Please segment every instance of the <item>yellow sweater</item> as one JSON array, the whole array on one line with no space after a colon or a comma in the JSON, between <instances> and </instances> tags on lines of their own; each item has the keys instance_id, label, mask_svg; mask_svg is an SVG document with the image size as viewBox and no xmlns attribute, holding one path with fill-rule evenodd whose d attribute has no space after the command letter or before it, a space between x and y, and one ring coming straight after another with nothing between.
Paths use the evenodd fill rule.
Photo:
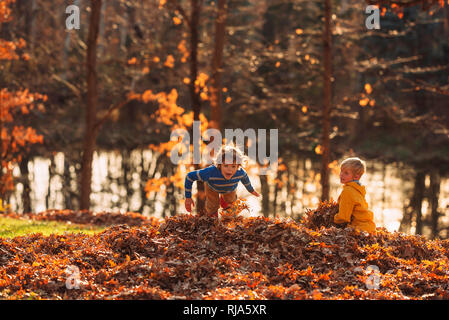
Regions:
<instances>
[{"instance_id":1,"label":"yellow sweater","mask_svg":"<svg viewBox=\"0 0 449 320\"><path fill-rule=\"evenodd\" d=\"M365 199L366 192L365 187L360 185L355 182L349 182L344 185L343 190L338 198L339 212L334 217L334 222L338 224L343 223L350 223L351 226L360 230L371 232L375 232L376 226L373 220L373 213L368 210L368 205Z\"/></svg>"}]
</instances>

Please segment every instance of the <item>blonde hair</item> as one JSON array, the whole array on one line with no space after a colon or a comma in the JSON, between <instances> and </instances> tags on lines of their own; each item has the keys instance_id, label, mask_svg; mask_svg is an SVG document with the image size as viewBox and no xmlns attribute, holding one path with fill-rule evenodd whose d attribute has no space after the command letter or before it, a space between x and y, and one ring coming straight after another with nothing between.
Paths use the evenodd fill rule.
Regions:
<instances>
[{"instance_id":1,"label":"blonde hair","mask_svg":"<svg viewBox=\"0 0 449 320\"><path fill-rule=\"evenodd\" d=\"M350 169L354 175L358 176L362 176L366 170L366 166L364 161L357 157L346 158L341 164L340 167L341 169L346 168Z\"/></svg>"},{"instance_id":2,"label":"blonde hair","mask_svg":"<svg viewBox=\"0 0 449 320\"><path fill-rule=\"evenodd\" d=\"M241 165L243 166L247 164L248 158L239 148L234 145L229 144L227 145L222 145L213 160L213 164L218 167L219 166L224 163L228 163L232 158L232 163L236 163Z\"/></svg>"}]
</instances>

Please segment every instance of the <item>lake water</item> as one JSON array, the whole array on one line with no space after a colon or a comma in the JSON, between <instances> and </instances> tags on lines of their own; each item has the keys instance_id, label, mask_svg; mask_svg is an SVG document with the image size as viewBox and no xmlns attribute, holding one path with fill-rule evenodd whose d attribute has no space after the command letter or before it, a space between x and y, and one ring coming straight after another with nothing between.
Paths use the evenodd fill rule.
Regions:
<instances>
[{"instance_id":1,"label":"lake water","mask_svg":"<svg viewBox=\"0 0 449 320\"><path fill-rule=\"evenodd\" d=\"M140 190L142 183L138 166L144 156L151 170L155 170L152 151L132 151L131 160L134 170L131 175L131 188L133 192L127 201L122 199L127 196L125 187L117 182L122 173L121 168L122 157L119 153L111 152L96 152L94 156L92 184L92 211L138 211L142 203ZM413 172L409 169L393 165L385 165L378 163L367 163L367 173L362 177L361 182L368 189L366 198L370 207L373 212L376 225L385 227L390 231L398 230L404 209L413 188ZM47 210L46 201L50 209L64 209L64 198L61 191L63 182L62 178L58 175L50 177L49 170L50 160L42 158L35 158L29 165L31 188L31 204L33 213ZM281 189L278 194L280 206L277 211L288 217L317 207L320 198L319 175L312 168L311 161L306 161L304 166L296 172L301 179L295 182L296 188L293 196L288 196L286 188ZM256 216L261 215L261 198L257 198L248 193L240 183L237 192L239 197L246 198L250 207L250 212L243 212L247 216ZM441 218L440 223L448 224L449 190L449 179L442 179L439 205L441 213L447 213ZM149 196L155 196L154 209L146 205L141 213L161 217L165 195L163 191ZM338 168L335 167L330 176L331 187L330 196L336 200L341 189L338 174ZM23 186L19 182L10 202L13 211L21 212L22 206L20 202ZM57 153L54 160L56 172L62 174L64 167L64 157L63 153ZM178 193L177 198L177 214L186 213L182 193ZM253 186L260 192L260 179L254 171L248 170ZM428 201L423 202L423 217L430 212ZM73 180L71 184L72 190L76 191L74 168L71 168ZM16 167L14 171L15 176L20 176L20 170ZM270 183L271 192L274 192L274 183ZM411 232L414 232L413 226Z\"/></svg>"}]
</instances>

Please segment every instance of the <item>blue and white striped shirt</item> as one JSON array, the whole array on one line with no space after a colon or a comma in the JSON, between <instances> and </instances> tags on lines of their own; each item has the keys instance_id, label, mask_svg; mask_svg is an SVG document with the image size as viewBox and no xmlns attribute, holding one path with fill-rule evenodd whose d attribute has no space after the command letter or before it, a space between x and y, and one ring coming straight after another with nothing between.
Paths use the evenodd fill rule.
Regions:
<instances>
[{"instance_id":1,"label":"blue and white striped shirt","mask_svg":"<svg viewBox=\"0 0 449 320\"><path fill-rule=\"evenodd\" d=\"M238 182L241 181L249 193L254 191L248 176L246 172L243 168L239 168L233 176L228 180L222 175L221 170L214 165L212 165L203 169L193 171L188 173L185 180L185 198L192 198L192 188L193 182L199 180L207 183L210 188L215 191L222 194L227 193L233 191L237 188Z\"/></svg>"}]
</instances>

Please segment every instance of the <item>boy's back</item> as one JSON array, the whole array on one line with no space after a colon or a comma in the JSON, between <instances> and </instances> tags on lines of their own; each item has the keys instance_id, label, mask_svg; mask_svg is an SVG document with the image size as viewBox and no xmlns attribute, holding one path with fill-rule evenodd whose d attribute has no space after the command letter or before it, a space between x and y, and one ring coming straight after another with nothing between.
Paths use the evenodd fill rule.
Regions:
<instances>
[{"instance_id":1,"label":"boy's back","mask_svg":"<svg viewBox=\"0 0 449 320\"><path fill-rule=\"evenodd\" d=\"M350 225L358 229L369 232L375 232L376 226L373 220L373 213L368 209L368 205L365 199L366 191L365 187L352 180L351 182L345 183L342 191L338 199L339 208L339 212L335 215L334 220L335 223L350 223Z\"/></svg>"}]
</instances>

